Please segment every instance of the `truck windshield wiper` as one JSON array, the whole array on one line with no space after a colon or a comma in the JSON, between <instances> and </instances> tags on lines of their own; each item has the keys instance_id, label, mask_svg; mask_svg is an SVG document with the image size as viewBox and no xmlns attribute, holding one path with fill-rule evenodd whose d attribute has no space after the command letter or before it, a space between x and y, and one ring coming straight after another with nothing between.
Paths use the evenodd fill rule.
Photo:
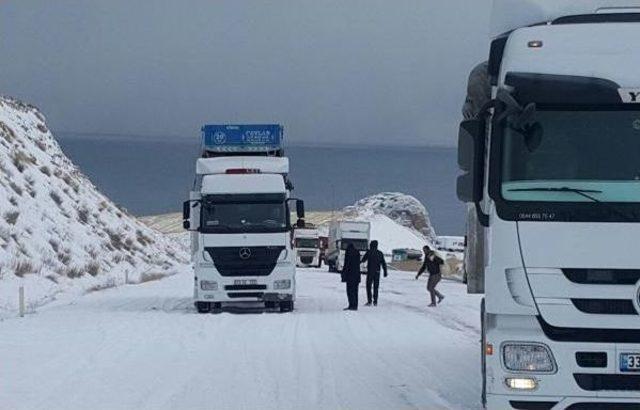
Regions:
<instances>
[{"instance_id":1,"label":"truck windshield wiper","mask_svg":"<svg viewBox=\"0 0 640 410\"><path fill-rule=\"evenodd\" d=\"M593 201L599 203L603 203L602 201L588 194L595 193L602 193L602 190L595 190L583 189L567 187L537 187L535 188L527 188L509 189L509 192L565 192L574 193L580 195Z\"/></svg>"},{"instance_id":2,"label":"truck windshield wiper","mask_svg":"<svg viewBox=\"0 0 640 410\"><path fill-rule=\"evenodd\" d=\"M601 193L604 191L566 187L537 187L535 188L527 188L509 189L510 192L565 192L577 194L603 206L607 208L621 217L625 220L630 222L634 222L634 219L611 204L603 201L589 194L596 194Z\"/></svg>"}]
</instances>

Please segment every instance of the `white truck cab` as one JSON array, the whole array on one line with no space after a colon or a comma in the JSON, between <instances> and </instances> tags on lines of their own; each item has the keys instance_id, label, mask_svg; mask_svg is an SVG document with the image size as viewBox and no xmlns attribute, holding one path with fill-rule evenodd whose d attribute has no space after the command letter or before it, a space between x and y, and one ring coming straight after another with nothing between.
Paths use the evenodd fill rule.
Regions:
<instances>
[{"instance_id":1,"label":"white truck cab","mask_svg":"<svg viewBox=\"0 0 640 410\"><path fill-rule=\"evenodd\" d=\"M362 221L331 221L329 229L329 236L326 260L330 272L342 272L344 265L345 253L349 244L353 244L360 253L362 258L368 249L370 241L370 233L371 229L370 222ZM366 273L366 264L361 264L361 271Z\"/></svg>"},{"instance_id":2,"label":"white truck cab","mask_svg":"<svg viewBox=\"0 0 640 410\"><path fill-rule=\"evenodd\" d=\"M191 251L195 274L194 281L194 299L197 310L202 313L221 308L224 302L264 302L265 306L286 311L293 311L295 299L295 256L291 245L292 229L289 205L295 200L300 224L304 216L303 202L290 197L292 186L288 180L289 166L288 158L271 153L281 151L281 127L253 125L249 126L207 126L203 129L204 141L203 158L197 159L195 184L188 201L184 204L183 216L185 228L191 231Z\"/></svg>"},{"instance_id":3,"label":"white truck cab","mask_svg":"<svg viewBox=\"0 0 640 410\"><path fill-rule=\"evenodd\" d=\"M637 255L640 221L640 97L640 1L519 1L495 0L495 26L504 31L493 40L487 70L487 103L460 126L459 163L464 174L458 180L458 196L472 206L468 225L469 249L467 270L470 293L485 293L482 311L482 367L484 404L491 409L637 409L640 402L640 260Z\"/></svg>"},{"instance_id":4,"label":"white truck cab","mask_svg":"<svg viewBox=\"0 0 640 410\"><path fill-rule=\"evenodd\" d=\"M294 232L294 244L296 256L296 265L299 267L321 267L319 230L315 228L306 227L304 228L297 228Z\"/></svg>"}]
</instances>

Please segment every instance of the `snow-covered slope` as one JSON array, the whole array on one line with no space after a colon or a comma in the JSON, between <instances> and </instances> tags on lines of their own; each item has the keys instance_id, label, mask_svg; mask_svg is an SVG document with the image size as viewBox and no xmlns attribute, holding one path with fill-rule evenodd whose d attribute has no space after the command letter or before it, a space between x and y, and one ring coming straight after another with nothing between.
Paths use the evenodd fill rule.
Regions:
<instances>
[{"instance_id":1,"label":"snow-covered slope","mask_svg":"<svg viewBox=\"0 0 640 410\"><path fill-rule=\"evenodd\" d=\"M429 244L429 242L413 230L401 225L384 215L378 214L373 214L369 215L363 215L355 219L369 221L371 224L371 239L379 241L379 249L386 255L391 255L394 249L410 249L421 250L424 246Z\"/></svg>"},{"instance_id":2,"label":"snow-covered slope","mask_svg":"<svg viewBox=\"0 0 640 410\"><path fill-rule=\"evenodd\" d=\"M79 171L63 153L47 127L43 115L34 107L8 97L0 97L0 315L17 307L18 286L24 285L28 306L33 307L51 300L60 292L83 293L123 283L126 276L130 282L144 281L174 272L185 265L188 259L184 249L177 243L142 224L112 203Z\"/></svg>"},{"instance_id":3,"label":"snow-covered slope","mask_svg":"<svg viewBox=\"0 0 640 410\"><path fill-rule=\"evenodd\" d=\"M367 217L373 214L380 214L388 217L399 224L412 230L431 243L435 243L437 237L434 229L431 223L428 212L422 203L412 196L400 193L391 193L387 192L378 194L362 199L352 206L345 208L343 212L346 218L350 218Z\"/></svg>"}]
</instances>

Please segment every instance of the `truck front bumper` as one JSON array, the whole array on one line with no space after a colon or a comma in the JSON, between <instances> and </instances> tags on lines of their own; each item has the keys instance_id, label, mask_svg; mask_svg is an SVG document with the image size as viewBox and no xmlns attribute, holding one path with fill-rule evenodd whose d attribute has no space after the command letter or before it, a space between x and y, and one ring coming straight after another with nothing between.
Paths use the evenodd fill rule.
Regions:
<instances>
[{"instance_id":1,"label":"truck front bumper","mask_svg":"<svg viewBox=\"0 0 640 410\"><path fill-rule=\"evenodd\" d=\"M569 342L551 340L543 331L539 321L535 316L520 316L494 315L495 328L487 329L487 343L493 346L494 354L486 357L487 403L487 409L528 409L533 408L554 409L605 409L614 408L618 404L635 403L640 409L640 375L621 371L621 355L627 353L640 353L640 344L632 343L614 343L573 341ZM528 344L532 343L547 346L551 353L555 364L555 371L547 373L534 373L510 371L505 367L502 348L505 343ZM507 386L507 379L526 379L535 381L535 388L528 390L518 390ZM589 366L577 359L580 352L580 357L596 355L607 358L598 364Z\"/></svg>"}]
</instances>

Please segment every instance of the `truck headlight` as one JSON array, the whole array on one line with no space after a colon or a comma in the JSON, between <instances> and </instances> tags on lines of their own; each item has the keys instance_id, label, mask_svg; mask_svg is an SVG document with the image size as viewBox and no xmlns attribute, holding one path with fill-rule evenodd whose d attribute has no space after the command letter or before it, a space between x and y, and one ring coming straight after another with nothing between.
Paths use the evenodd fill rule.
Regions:
<instances>
[{"instance_id":1,"label":"truck headlight","mask_svg":"<svg viewBox=\"0 0 640 410\"><path fill-rule=\"evenodd\" d=\"M507 370L517 372L546 373L554 373L556 370L556 363L550 350L546 345L534 343L506 343L502 345L503 363Z\"/></svg>"},{"instance_id":2,"label":"truck headlight","mask_svg":"<svg viewBox=\"0 0 640 410\"><path fill-rule=\"evenodd\" d=\"M200 284L201 290L206 291L217 291L218 289L218 283L214 281L206 281L202 280L204 281L200 281Z\"/></svg>"},{"instance_id":3,"label":"truck headlight","mask_svg":"<svg viewBox=\"0 0 640 410\"><path fill-rule=\"evenodd\" d=\"M273 286L274 290L279 290L290 289L291 287L292 281L290 280L277 280L279 281L275 281Z\"/></svg>"}]
</instances>

